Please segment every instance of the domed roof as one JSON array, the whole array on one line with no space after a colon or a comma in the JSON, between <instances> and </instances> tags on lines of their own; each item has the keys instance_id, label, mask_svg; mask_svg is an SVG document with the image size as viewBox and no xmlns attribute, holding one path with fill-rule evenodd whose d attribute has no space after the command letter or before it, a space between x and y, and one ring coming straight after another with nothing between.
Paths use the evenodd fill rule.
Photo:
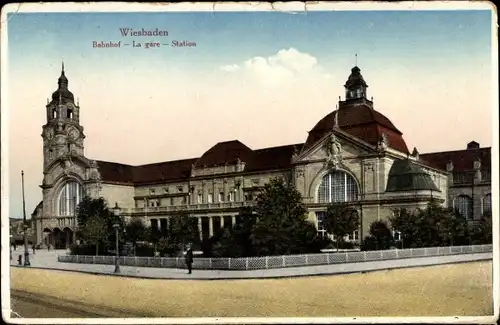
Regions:
<instances>
[{"instance_id":1,"label":"domed roof","mask_svg":"<svg viewBox=\"0 0 500 325\"><path fill-rule=\"evenodd\" d=\"M317 123L309 133L303 150L312 146L329 132L331 132L335 124L335 119L337 119L338 127L343 131L361 140L373 145L377 145L382 138L382 134L386 135L388 142L388 147L404 153L408 153L408 149L401 132L397 129L389 119L369 106L367 105L354 105L336 110L328 114Z\"/></svg>"},{"instance_id":2,"label":"domed roof","mask_svg":"<svg viewBox=\"0 0 500 325\"><path fill-rule=\"evenodd\" d=\"M60 100L62 104L64 104L68 102L74 103L74 95L69 91L68 86L68 80L65 74L64 68L64 64L63 63L62 68L61 75L58 80L58 88L52 95L52 103L59 103Z\"/></svg>"},{"instance_id":3,"label":"domed roof","mask_svg":"<svg viewBox=\"0 0 500 325\"><path fill-rule=\"evenodd\" d=\"M253 152L251 149L239 141L237 140L232 140L218 143L204 153L196 162L195 167L202 167L219 166L227 164L235 164L239 158L244 163L247 159Z\"/></svg>"},{"instance_id":4,"label":"domed roof","mask_svg":"<svg viewBox=\"0 0 500 325\"><path fill-rule=\"evenodd\" d=\"M421 168L408 159L394 161L389 173L386 191L389 192L423 190L428 190L439 191L439 190L429 175Z\"/></svg>"}]
</instances>

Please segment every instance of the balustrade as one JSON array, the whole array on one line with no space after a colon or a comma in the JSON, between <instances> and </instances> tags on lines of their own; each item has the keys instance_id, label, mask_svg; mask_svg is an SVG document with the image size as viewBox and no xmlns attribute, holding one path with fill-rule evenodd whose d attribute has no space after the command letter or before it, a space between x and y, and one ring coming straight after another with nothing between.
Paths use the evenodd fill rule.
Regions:
<instances>
[{"instance_id":1,"label":"balustrade","mask_svg":"<svg viewBox=\"0 0 500 325\"><path fill-rule=\"evenodd\" d=\"M224 209L237 208L254 205L254 202L220 202L216 203L191 204L183 205L162 206L156 207L138 208L128 209L122 209L122 213L153 213L164 212L187 211L191 211L211 209Z\"/></svg>"}]
</instances>

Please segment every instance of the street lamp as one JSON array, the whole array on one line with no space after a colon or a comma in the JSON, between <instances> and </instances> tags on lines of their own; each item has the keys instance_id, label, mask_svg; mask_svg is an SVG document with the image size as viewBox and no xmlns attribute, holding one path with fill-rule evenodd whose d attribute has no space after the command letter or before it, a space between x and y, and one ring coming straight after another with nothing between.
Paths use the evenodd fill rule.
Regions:
<instances>
[{"instance_id":1,"label":"street lamp","mask_svg":"<svg viewBox=\"0 0 500 325\"><path fill-rule=\"evenodd\" d=\"M120 214L121 208L119 207L117 202L115 202L115 206L113 208L113 213L117 216L121 215Z\"/></svg>"},{"instance_id":2,"label":"street lamp","mask_svg":"<svg viewBox=\"0 0 500 325\"><path fill-rule=\"evenodd\" d=\"M115 269L114 273L120 273L119 256L119 233L120 225L117 223L113 224L113 226L115 230L116 238L116 254Z\"/></svg>"},{"instance_id":3,"label":"street lamp","mask_svg":"<svg viewBox=\"0 0 500 325\"><path fill-rule=\"evenodd\" d=\"M116 256L115 269L115 273L120 273L119 256L119 236L120 224L118 223L113 224L113 226L115 230L116 238ZM115 202L115 206L113 207L113 211L114 215L118 217L120 213L120 209L117 202Z\"/></svg>"},{"instance_id":4,"label":"street lamp","mask_svg":"<svg viewBox=\"0 0 500 325\"><path fill-rule=\"evenodd\" d=\"M24 233L23 231L24 247L25 251L24 254L25 258L24 259L24 266L30 266L29 254L28 245L27 231L28 227L26 218L25 203L24 181L24 173L25 172L21 171L22 181L22 188L23 208L23 225Z\"/></svg>"}]
</instances>

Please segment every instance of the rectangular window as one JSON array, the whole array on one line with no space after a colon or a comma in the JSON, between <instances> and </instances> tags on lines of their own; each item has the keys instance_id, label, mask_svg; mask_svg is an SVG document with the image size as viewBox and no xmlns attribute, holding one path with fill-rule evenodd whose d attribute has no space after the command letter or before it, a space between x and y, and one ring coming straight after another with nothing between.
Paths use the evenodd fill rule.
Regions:
<instances>
[{"instance_id":1,"label":"rectangular window","mask_svg":"<svg viewBox=\"0 0 500 325\"><path fill-rule=\"evenodd\" d=\"M393 237L395 241L400 241L401 239L401 232L394 230L393 233Z\"/></svg>"},{"instance_id":2,"label":"rectangular window","mask_svg":"<svg viewBox=\"0 0 500 325\"><path fill-rule=\"evenodd\" d=\"M325 212L321 211L322 212L316 212L316 223L318 235L323 238L325 238L327 237L327 233L324 224Z\"/></svg>"},{"instance_id":3,"label":"rectangular window","mask_svg":"<svg viewBox=\"0 0 500 325\"><path fill-rule=\"evenodd\" d=\"M247 192L247 193L244 194L244 200L247 201L252 201L253 197L252 198L252 193Z\"/></svg>"},{"instance_id":4,"label":"rectangular window","mask_svg":"<svg viewBox=\"0 0 500 325\"><path fill-rule=\"evenodd\" d=\"M213 193L209 193L207 199L208 203L213 203Z\"/></svg>"},{"instance_id":5,"label":"rectangular window","mask_svg":"<svg viewBox=\"0 0 500 325\"><path fill-rule=\"evenodd\" d=\"M229 191L228 197L228 201L230 202L234 202L234 195L235 197L234 193L235 194L232 190L230 193Z\"/></svg>"},{"instance_id":6,"label":"rectangular window","mask_svg":"<svg viewBox=\"0 0 500 325\"><path fill-rule=\"evenodd\" d=\"M202 194L198 194L197 197L197 202L198 204L202 204L203 202L203 196Z\"/></svg>"},{"instance_id":7,"label":"rectangular window","mask_svg":"<svg viewBox=\"0 0 500 325\"><path fill-rule=\"evenodd\" d=\"M187 204L187 198L185 197L182 198L182 203L183 205Z\"/></svg>"},{"instance_id":8,"label":"rectangular window","mask_svg":"<svg viewBox=\"0 0 500 325\"><path fill-rule=\"evenodd\" d=\"M224 192L219 192L218 201L220 202L224 202Z\"/></svg>"}]
</instances>

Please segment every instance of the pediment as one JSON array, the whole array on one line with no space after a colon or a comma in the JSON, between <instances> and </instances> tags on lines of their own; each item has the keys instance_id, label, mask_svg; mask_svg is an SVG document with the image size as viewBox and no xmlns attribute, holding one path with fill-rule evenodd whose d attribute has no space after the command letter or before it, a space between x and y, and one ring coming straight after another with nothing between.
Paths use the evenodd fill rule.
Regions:
<instances>
[{"instance_id":1,"label":"pediment","mask_svg":"<svg viewBox=\"0 0 500 325\"><path fill-rule=\"evenodd\" d=\"M366 155L375 152L369 145L360 142L355 139L351 139L352 137L347 136L343 133L332 131L310 148L296 156L294 160L295 163L302 162L324 160L331 159L333 155L341 159L349 159L356 158L362 155Z\"/></svg>"}]
</instances>

